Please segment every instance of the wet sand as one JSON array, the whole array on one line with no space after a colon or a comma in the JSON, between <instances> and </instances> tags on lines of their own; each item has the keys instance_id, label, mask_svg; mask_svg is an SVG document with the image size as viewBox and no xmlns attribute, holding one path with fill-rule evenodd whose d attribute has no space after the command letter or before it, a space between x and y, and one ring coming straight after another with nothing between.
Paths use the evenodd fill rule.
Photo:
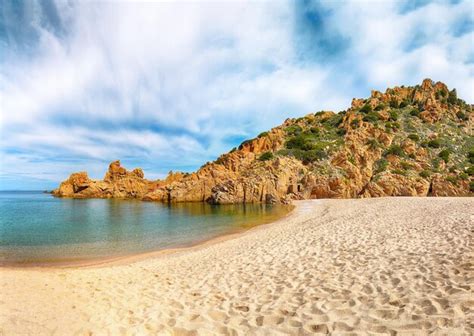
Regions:
<instances>
[{"instance_id":1,"label":"wet sand","mask_svg":"<svg viewBox=\"0 0 474 336\"><path fill-rule=\"evenodd\" d=\"M192 335L232 334L245 335L305 335L330 332L337 335L366 334L424 335L431 333L442 335L470 335L474 329L474 198L383 198L359 200L320 200L296 202L296 209L287 217L272 224L261 226L244 233L221 238L201 245L158 255L154 254L86 267L60 268L0 268L0 334L9 335L109 335L149 334Z\"/></svg>"}]
</instances>

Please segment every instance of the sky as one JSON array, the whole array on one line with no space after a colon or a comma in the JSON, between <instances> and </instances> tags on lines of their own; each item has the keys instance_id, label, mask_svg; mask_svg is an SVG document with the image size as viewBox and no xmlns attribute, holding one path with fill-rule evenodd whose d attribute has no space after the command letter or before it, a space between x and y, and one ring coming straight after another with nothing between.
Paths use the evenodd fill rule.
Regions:
<instances>
[{"instance_id":1,"label":"sky","mask_svg":"<svg viewBox=\"0 0 474 336\"><path fill-rule=\"evenodd\" d=\"M286 118L297 117L321 110L341 111L348 108L353 97L368 97L372 88L383 91L388 87L419 84L425 78L441 81L458 90L458 96L470 103L474 103L474 6L472 0L458 1L297 1L121 2L32 0L26 1L0 0L0 190L53 189L72 172L87 171L92 178L102 178L110 162L119 159L126 168L142 167L148 179L164 178L170 170L190 172L259 133L282 123Z\"/></svg>"}]
</instances>

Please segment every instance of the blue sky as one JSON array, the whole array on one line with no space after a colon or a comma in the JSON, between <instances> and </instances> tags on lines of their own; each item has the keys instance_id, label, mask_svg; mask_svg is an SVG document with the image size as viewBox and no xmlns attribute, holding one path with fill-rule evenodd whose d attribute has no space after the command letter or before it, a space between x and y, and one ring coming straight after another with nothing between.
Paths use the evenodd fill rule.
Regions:
<instances>
[{"instance_id":1,"label":"blue sky","mask_svg":"<svg viewBox=\"0 0 474 336\"><path fill-rule=\"evenodd\" d=\"M348 107L353 97L367 97L372 89L382 90L393 85L413 85L428 77L457 88L459 96L470 103L474 102L474 18L472 1L354 1L182 2L153 2L131 3L121 2L7 1L0 3L0 189L51 189L72 172L86 170L95 178L102 178L109 161L120 159L127 168L142 167L147 178L162 178L171 170L192 171L248 138L281 123L287 118L322 110L342 110Z\"/></svg>"}]
</instances>

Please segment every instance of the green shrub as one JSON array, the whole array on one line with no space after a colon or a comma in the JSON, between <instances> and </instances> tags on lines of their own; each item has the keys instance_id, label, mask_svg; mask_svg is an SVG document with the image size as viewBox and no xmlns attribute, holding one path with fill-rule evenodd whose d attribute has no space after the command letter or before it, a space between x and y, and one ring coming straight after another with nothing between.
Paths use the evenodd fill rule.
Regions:
<instances>
[{"instance_id":1,"label":"green shrub","mask_svg":"<svg viewBox=\"0 0 474 336\"><path fill-rule=\"evenodd\" d=\"M344 136L346 134L346 130L343 128L339 128L336 130L336 134L340 136Z\"/></svg>"},{"instance_id":2,"label":"green shrub","mask_svg":"<svg viewBox=\"0 0 474 336\"><path fill-rule=\"evenodd\" d=\"M259 134L258 137L258 138L265 137L268 135L268 132L263 132Z\"/></svg>"},{"instance_id":3,"label":"green shrub","mask_svg":"<svg viewBox=\"0 0 474 336\"><path fill-rule=\"evenodd\" d=\"M401 161L403 162L400 162L400 167L401 165L402 169L407 170L411 170L413 167L414 166L410 163L405 161Z\"/></svg>"},{"instance_id":4,"label":"green shrub","mask_svg":"<svg viewBox=\"0 0 474 336\"><path fill-rule=\"evenodd\" d=\"M359 119L355 119L351 121L351 127L354 129L358 127L359 127L360 123Z\"/></svg>"},{"instance_id":5,"label":"green shrub","mask_svg":"<svg viewBox=\"0 0 474 336\"><path fill-rule=\"evenodd\" d=\"M286 148L290 149L294 149L309 150L314 149L314 141L315 139L313 135L311 134L302 133L289 139L286 143Z\"/></svg>"},{"instance_id":6,"label":"green shrub","mask_svg":"<svg viewBox=\"0 0 474 336\"><path fill-rule=\"evenodd\" d=\"M435 148L439 148L441 147L441 143L439 139L435 139L428 141L427 145L429 146L427 147Z\"/></svg>"},{"instance_id":7,"label":"green shrub","mask_svg":"<svg viewBox=\"0 0 474 336\"><path fill-rule=\"evenodd\" d=\"M379 142L375 139L370 139L367 141L367 145L372 149L375 149L379 147L380 147L380 146Z\"/></svg>"},{"instance_id":8,"label":"green shrub","mask_svg":"<svg viewBox=\"0 0 474 336\"><path fill-rule=\"evenodd\" d=\"M376 112L369 112L368 114L363 117L363 120L367 122L376 122L380 119L380 115Z\"/></svg>"},{"instance_id":9,"label":"green shrub","mask_svg":"<svg viewBox=\"0 0 474 336\"><path fill-rule=\"evenodd\" d=\"M404 151L401 147L400 145L392 145L386 150L384 154L385 156L390 155L394 155L402 157L405 156L405 152Z\"/></svg>"},{"instance_id":10,"label":"green shrub","mask_svg":"<svg viewBox=\"0 0 474 336\"><path fill-rule=\"evenodd\" d=\"M385 107L385 105L384 104L380 104L376 106L374 110L377 111L383 110Z\"/></svg>"},{"instance_id":11,"label":"green shrub","mask_svg":"<svg viewBox=\"0 0 474 336\"><path fill-rule=\"evenodd\" d=\"M331 117L327 119L323 122L324 124L330 127L337 128L342 122L343 117L345 113L340 112Z\"/></svg>"},{"instance_id":12,"label":"green shrub","mask_svg":"<svg viewBox=\"0 0 474 336\"><path fill-rule=\"evenodd\" d=\"M437 158L436 158L432 160L432 164L435 169L438 169L440 166L441 159Z\"/></svg>"},{"instance_id":13,"label":"green shrub","mask_svg":"<svg viewBox=\"0 0 474 336\"><path fill-rule=\"evenodd\" d=\"M389 117L391 121L397 121L399 117L398 113L396 111L392 110L389 113Z\"/></svg>"},{"instance_id":14,"label":"green shrub","mask_svg":"<svg viewBox=\"0 0 474 336\"><path fill-rule=\"evenodd\" d=\"M430 177L431 173L431 172L427 170L424 170L420 172L419 175L420 177L425 178L425 179Z\"/></svg>"},{"instance_id":15,"label":"green shrub","mask_svg":"<svg viewBox=\"0 0 474 336\"><path fill-rule=\"evenodd\" d=\"M326 152L320 149L314 149L316 150L311 150L303 152L301 160L302 160L304 164L310 163L316 161L326 158L327 158L327 156Z\"/></svg>"},{"instance_id":16,"label":"green shrub","mask_svg":"<svg viewBox=\"0 0 474 336\"><path fill-rule=\"evenodd\" d=\"M403 101L399 104L399 108L404 108L410 104L405 100Z\"/></svg>"},{"instance_id":17,"label":"green shrub","mask_svg":"<svg viewBox=\"0 0 474 336\"><path fill-rule=\"evenodd\" d=\"M469 176L467 173L463 172L459 174L459 178L462 180L466 180L470 177Z\"/></svg>"},{"instance_id":18,"label":"green shrub","mask_svg":"<svg viewBox=\"0 0 474 336\"><path fill-rule=\"evenodd\" d=\"M447 181L451 183L456 185L457 183L457 177L453 176L448 176L446 177L446 181Z\"/></svg>"},{"instance_id":19,"label":"green shrub","mask_svg":"<svg viewBox=\"0 0 474 336\"><path fill-rule=\"evenodd\" d=\"M351 154L348 159L348 161L354 165L356 165L356 161L353 155Z\"/></svg>"},{"instance_id":20,"label":"green shrub","mask_svg":"<svg viewBox=\"0 0 474 336\"><path fill-rule=\"evenodd\" d=\"M320 128L316 127L311 127L310 130L311 133L315 134L319 134L320 132Z\"/></svg>"},{"instance_id":21,"label":"green shrub","mask_svg":"<svg viewBox=\"0 0 474 336\"><path fill-rule=\"evenodd\" d=\"M391 100L389 104L391 108L398 108L399 104L397 100L395 99L391 99Z\"/></svg>"},{"instance_id":22,"label":"green shrub","mask_svg":"<svg viewBox=\"0 0 474 336\"><path fill-rule=\"evenodd\" d=\"M267 161L273 159L274 157L272 152L266 152L262 154L261 154L259 158L260 161Z\"/></svg>"},{"instance_id":23,"label":"green shrub","mask_svg":"<svg viewBox=\"0 0 474 336\"><path fill-rule=\"evenodd\" d=\"M457 94L456 89L453 89L453 90L449 92L448 99L447 98L448 103L452 105L456 104L457 100Z\"/></svg>"},{"instance_id":24,"label":"green shrub","mask_svg":"<svg viewBox=\"0 0 474 336\"><path fill-rule=\"evenodd\" d=\"M285 128L286 133L290 135L297 135L301 133L302 132L302 128L298 125L292 125Z\"/></svg>"},{"instance_id":25,"label":"green shrub","mask_svg":"<svg viewBox=\"0 0 474 336\"><path fill-rule=\"evenodd\" d=\"M421 113L419 109L416 108L412 108L414 109L411 109L409 113L410 115L415 117L419 117L420 113Z\"/></svg>"},{"instance_id":26,"label":"green shrub","mask_svg":"<svg viewBox=\"0 0 474 336\"><path fill-rule=\"evenodd\" d=\"M237 149L238 148L234 147L230 150L230 153L232 153L236 151Z\"/></svg>"},{"instance_id":27,"label":"green shrub","mask_svg":"<svg viewBox=\"0 0 474 336\"><path fill-rule=\"evenodd\" d=\"M460 111L456 113L456 115L458 118L459 119L463 121L467 121L469 118L464 112Z\"/></svg>"},{"instance_id":28,"label":"green shrub","mask_svg":"<svg viewBox=\"0 0 474 336\"><path fill-rule=\"evenodd\" d=\"M400 175L406 176L406 174L407 174L405 170L398 169L394 169L393 168L392 173Z\"/></svg>"},{"instance_id":29,"label":"green shrub","mask_svg":"<svg viewBox=\"0 0 474 336\"><path fill-rule=\"evenodd\" d=\"M381 158L375 162L375 174L381 173L381 172L385 171L389 164L389 163L385 158Z\"/></svg>"},{"instance_id":30,"label":"green shrub","mask_svg":"<svg viewBox=\"0 0 474 336\"><path fill-rule=\"evenodd\" d=\"M474 174L474 165L472 165L465 170L465 171L469 176L473 176Z\"/></svg>"},{"instance_id":31,"label":"green shrub","mask_svg":"<svg viewBox=\"0 0 474 336\"><path fill-rule=\"evenodd\" d=\"M474 164L474 148L470 148L472 149L469 149L467 156L470 163L473 164Z\"/></svg>"},{"instance_id":32,"label":"green shrub","mask_svg":"<svg viewBox=\"0 0 474 336\"><path fill-rule=\"evenodd\" d=\"M447 149L443 150L437 155L446 163L448 163L450 154L451 154L451 151Z\"/></svg>"},{"instance_id":33,"label":"green shrub","mask_svg":"<svg viewBox=\"0 0 474 336\"><path fill-rule=\"evenodd\" d=\"M300 160L305 164L306 164L319 160L323 159L327 157L327 154L323 151L325 150L318 149L306 151L299 149L285 149L277 152L278 155L295 157L296 159Z\"/></svg>"},{"instance_id":34,"label":"green shrub","mask_svg":"<svg viewBox=\"0 0 474 336\"><path fill-rule=\"evenodd\" d=\"M394 131L400 128L400 124L397 122L386 122L385 125L386 129L390 130L394 130Z\"/></svg>"},{"instance_id":35,"label":"green shrub","mask_svg":"<svg viewBox=\"0 0 474 336\"><path fill-rule=\"evenodd\" d=\"M419 134L411 133L413 134L409 134L408 137L410 139L416 142L420 140L419 136L417 135Z\"/></svg>"},{"instance_id":36,"label":"green shrub","mask_svg":"<svg viewBox=\"0 0 474 336\"><path fill-rule=\"evenodd\" d=\"M364 113L368 113L372 112L372 108L369 104L365 104L360 110L360 112Z\"/></svg>"}]
</instances>

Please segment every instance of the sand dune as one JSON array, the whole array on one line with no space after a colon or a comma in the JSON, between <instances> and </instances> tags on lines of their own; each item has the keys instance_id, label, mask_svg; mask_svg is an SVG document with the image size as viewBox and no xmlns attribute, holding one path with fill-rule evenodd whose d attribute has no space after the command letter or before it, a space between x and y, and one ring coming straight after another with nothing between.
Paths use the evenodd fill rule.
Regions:
<instances>
[{"instance_id":1,"label":"sand dune","mask_svg":"<svg viewBox=\"0 0 474 336\"><path fill-rule=\"evenodd\" d=\"M9 335L133 335L163 334L180 335L303 335L331 333L335 335L371 334L378 335L471 335L474 329L474 198L384 198L380 199L300 201L292 215L278 222L255 229L232 239L167 255L124 264L72 269L0 269L0 334Z\"/></svg>"}]
</instances>

